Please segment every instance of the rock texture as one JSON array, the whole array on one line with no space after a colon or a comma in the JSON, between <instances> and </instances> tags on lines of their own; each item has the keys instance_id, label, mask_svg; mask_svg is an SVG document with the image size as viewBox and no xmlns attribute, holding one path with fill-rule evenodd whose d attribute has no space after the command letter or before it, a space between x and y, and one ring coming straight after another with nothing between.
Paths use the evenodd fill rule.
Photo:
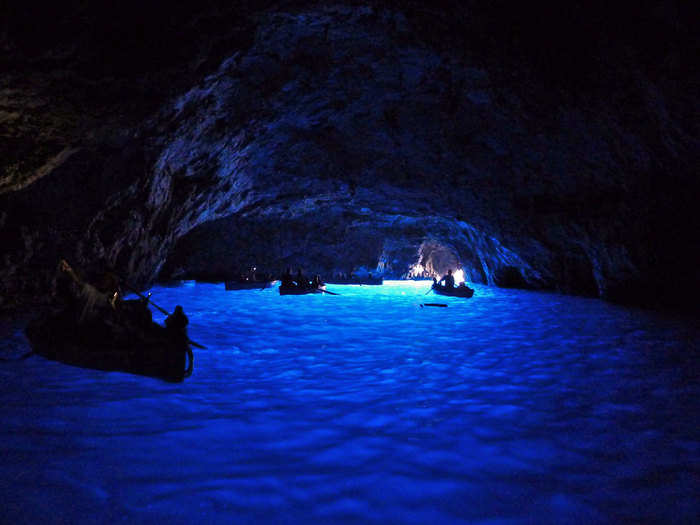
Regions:
<instances>
[{"instance_id":1,"label":"rock texture","mask_svg":"<svg viewBox=\"0 0 700 525\"><path fill-rule=\"evenodd\" d=\"M693 252L699 241L693 205L698 194L697 74L686 69L691 48L681 13L662 1L641 8L652 24L635 20L636 28L677 35L660 50L643 50L633 33L611 41L612 27L566 26L572 14L548 13L554 23L544 34L561 40L556 50L535 28L537 11L524 13L477 2L427 11L417 3L351 2L330 5L315 2L225 7L206 2L167 13L156 8L142 15L143 27L124 31L131 21L79 6L63 18L67 33L33 47L6 28L3 42L7 71L0 86L0 132L5 156L0 167L0 234L3 240L0 294L4 303L45 294L60 256L88 270L111 264L138 286L183 272L222 278L254 265L276 271L290 264L312 272L380 267L398 277L419 263L440 272L457 259L470 280L503 286L545 288L638 303L679 305L700 288ZM67 31L82 27L81 22L109 23L113 39L94 50L95 35ZM584 21L598 19L595 9Z\"/></svg>"}]
</instances>

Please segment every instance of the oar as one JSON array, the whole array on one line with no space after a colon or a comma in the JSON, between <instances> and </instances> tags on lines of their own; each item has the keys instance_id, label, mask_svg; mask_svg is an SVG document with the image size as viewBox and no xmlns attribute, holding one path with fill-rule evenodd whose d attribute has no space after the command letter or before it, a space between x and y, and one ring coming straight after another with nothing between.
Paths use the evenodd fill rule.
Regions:
<instances>
[{"instance_id":1,"label":"oar","mask_svg":"<svg viewBox=\"0 0 700 525\"><path fill-rule=\"evenodd\" d=\"M137 291L135 288L125 283L126 286L133 291L136 295L142 299L146 300L149 303L164 314L168 316L171 314L166 310L155 303L150 299L150 295L146 296Z\"/></svg>"},{"instance_id":2,"label":"oar","mask_svg":"<svg viewBox=\"0 0 700 525\"><path fill-rule=\"evenodd\" d=\"M150 300L150 296L145 296L136 290L126 282L124 284L130 289L138 296L142 299L146 300L157 309L164 314L168 316L171 314L166 310ZM202 349L206 349L206 347L195 342L188 338L188 343L194 347Z\"/></svg>"},{"instance_id":3,"label":"oar","mask_svg":"<svg viewBox=\"0 0 700 525\"><path fill-rule=\"evenodd\" d=\"M449 305L442 303L426 303L420 305L421 307L425 306L436 307L446 307Z\"/></svg>"},{"instance_id":4,"label":"oar","mask_svg":"<svg viewBox=\"0 0 700 525\"><path fill-rule=\"evenodd\" d=\"M341 294L322 289L319 288L318 291L328 294L333 295L341 295Z\"/></svg>"},{"instance_id":5,"label":"oar","mask_svg":"<svg viewBox=\"0 0 700 525\"><path fill-rule=\"evenodd\" d=\"M140 293L135 287L130 285L123 277L117 274L117 278L128 288L132 290L136 295L145 300L149 302L160 311L169 317L170 313L150 300L150 293L148 297ZM191 345L201 349L206 349L206 347L195 342L188 338L188 341ZM69 264L64 260L66 259L61 259L59 264L64 263L70 272L74 272L73 271ZM70 275L77 280L74 273Z\"/></svg>"},{"instance_id":6,"label":"oar","mask_svg":"<svg viewBox=\"0 0 700 525\"><path fill-rule=\"evenodd\" d=\"M433 287L431 285L431 287L426 294L423 295L426 295L431 292L433 291Z\"/></svg>"}]
</instances>

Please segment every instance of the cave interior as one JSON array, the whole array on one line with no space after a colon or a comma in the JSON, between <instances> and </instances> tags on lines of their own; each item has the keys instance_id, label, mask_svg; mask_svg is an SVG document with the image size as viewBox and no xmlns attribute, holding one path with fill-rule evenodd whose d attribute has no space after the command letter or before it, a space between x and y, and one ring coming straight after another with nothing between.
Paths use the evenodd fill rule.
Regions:
<instances>
[{"instance_id":1,"label":"cave interior","mask_svg":"<svg viewBox=\"0 0 700 525\"><path fill-rule=\"evenodd\" d=\"M675 2L625 2L613 8L600 1L566 10L539 1L522 8L478 2L440 2L429 8L414 2L216 2L89 5L75 0L38 12L12 6L3 22L0 97L0 233L3 239L0 306L11 309L47 297L59 258L67 258L87 274L109 266L140 287L177 278L224 279L254 266L277 274L290 265L312 273L375 271L389 278L407 278L419 267L431 276L462 268L467 281L505 287L551 290L646 306L693 309L698 291L696 205L698 190L697 70L689 67L698 47L685 7Z\"/></svg>"}]
</instances>

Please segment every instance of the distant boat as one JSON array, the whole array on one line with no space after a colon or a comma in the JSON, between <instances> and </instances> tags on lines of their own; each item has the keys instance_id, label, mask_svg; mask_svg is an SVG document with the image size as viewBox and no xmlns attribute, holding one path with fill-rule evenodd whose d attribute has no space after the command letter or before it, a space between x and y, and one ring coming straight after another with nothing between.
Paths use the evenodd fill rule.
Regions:
<instances>
[{"instance_id":1,"label":"distant boat","mask_svg":"<svg viewBox=\"0 0 700 525\"><path fill-rule=\"evenodd\" d=\"M333 278L326 281L326 284L349 285L383 285L383 276L373 277L358 277L354 276L346 279L337 278Z\"/></svg>"},{"instance_id":2,"label":"distant boat","mask_svg":"<svg viewBox=\"0 0 700 525\"><path fill-rule=\"evenodd\" d=\"M288 286L279 286L279 295L300 295L316 293L331 293L325 291L325 286L315 287L301 287L295 284Z\"/></svg>"},{"instance_id":3,"label":"distant boat","mask_svg":"<svg viewBox=\"0 0 700 525\"><path fill-rule=\"evenodd\" d=\"M441 295L457 297L470 298L474 295L474 289L469 288L468 286L460 287L453 287L449 288L440 284L434 283L432 286L432 290L437 294Z\"/></svg>"}]
</instances>

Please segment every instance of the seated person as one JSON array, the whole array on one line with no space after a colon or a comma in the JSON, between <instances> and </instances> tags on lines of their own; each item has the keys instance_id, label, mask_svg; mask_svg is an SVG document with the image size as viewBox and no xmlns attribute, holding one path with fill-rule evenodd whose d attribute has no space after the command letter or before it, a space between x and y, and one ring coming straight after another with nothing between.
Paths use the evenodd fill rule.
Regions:
<instances>
[{"instance_id":1,"label":"seated person","mask_svg":"<svg viewBox=\"0 0 700 525\"><path fill-rule=\"evenodd\" d=\"M294 279L295 282L298 288L308 288L309 286L309 282L303 275L301 269L298 269L297 273Z\"/></svg>"},{"instance_id":2,"label":"seated person","mask_svg":"<svg viewBox=\"0 0 700 525\"><path fill-rule=\"evenodd\" d=\"M187 337L187 332L186 327L189 321L183 310L182 306L177 305L173 313L166 318L164 323L167 330L175 336L182 336Z\"/></svg>"},{"instance_id":3,"label":"seated person","mask_svg":"<svg viewBox=\"0 0 700 525\"><path fill-rule=\"evenodd\" d=\"M281 279L280 279L282 287L287 288L292 287L294 284L294 280L291 274L291 269L287 268L286 272L282 275Z\"/></svg>"},{"instance_id":4,"label":"seated person","mask_svg":"<svg viewBox=\"0 0 700 525\"><path fill-rule=\"evenodd\" d=\"M145 330L151 328L152 324L152 314L148 306L151 294L151 293L138 299L121 301L119 311L121 321L128 324L135 328Z\"/></svg>"},{"instance_id":5,"label":"seated person","mask_svg":"<svg viewBox=\"0 0 700 525\"><path fill-rule=\"evenodd\" d=\"M454 277L452 274L452 270L450 269L445 276L443 276L439 283L445 282L444 286L447 288L453 288L454 286Z\"/></svg>"}]
</instances>

